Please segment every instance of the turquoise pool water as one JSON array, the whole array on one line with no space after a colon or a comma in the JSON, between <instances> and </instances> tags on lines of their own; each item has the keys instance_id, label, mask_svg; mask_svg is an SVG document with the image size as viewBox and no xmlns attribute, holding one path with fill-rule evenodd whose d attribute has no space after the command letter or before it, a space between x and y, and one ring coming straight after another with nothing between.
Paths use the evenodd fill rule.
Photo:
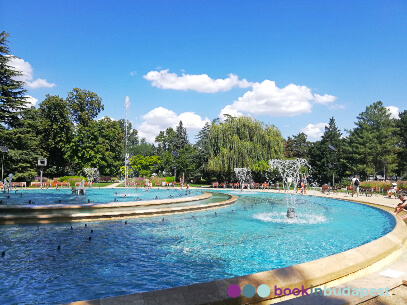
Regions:
<instances>
[{"instance_id":1,"label":"turquoise pool water","mask_svg":"<svg viewBox=\"0 0 407 305\"><path fill-rule=\"evenodd\" d=\"M88 222L85 228L85 223L34 225L14 225L0 226L0 251L6 251L6 255L0 258L0 304L56 304L167 288L253 273L287 266L313 260L354 248L378 238L390 232L395 226L395 218L382 210L359 204L325 198L297 197L296 204L297 219L286 219L286 200L283 194L243 193L234 205L215 210L168 216L162 222L162 217L133 219L118 221ZM59 244L62 250L56 250Z\"/></svg>"},{"instance_id":2,"label":"turquoise pool water","mask_svg":"<svg viewBox=\"0 0 407 305\"><path fill-rule=\"evenodd\" d=\"M116 201L121 202L139 200L149 200L160 199L180 197L188 197L200 195L203 193L198 190L180 190L180 188L160 189L153 188L148 190L143 188L138 189L134 188L128 188L126 191L122 188L113 188L109 189L103 188L86 188L86 196L73 195L71 189L67 189L19 190L17 192L13 191L9 193L0 192L0 199L4 205L29 204L30 199L32 204L81 204L86 203L89 201L95 203L106 203Z\"/></svg>"}]
</instances>

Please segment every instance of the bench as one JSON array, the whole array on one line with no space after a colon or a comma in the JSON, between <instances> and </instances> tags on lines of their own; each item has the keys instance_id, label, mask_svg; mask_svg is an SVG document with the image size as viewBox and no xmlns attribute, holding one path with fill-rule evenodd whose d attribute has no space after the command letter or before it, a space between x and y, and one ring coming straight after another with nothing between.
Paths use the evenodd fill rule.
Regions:
<instances>
[{"instance_id":1,"label":"bench","mask_svg":"<svg viewBox=\"0 0 407 305\"><path fill-rule=\"evenodd\" d=\"M322 185L321 189L321 193L329 195L331 190L331 187L327 185Z\"/></svg>"},{"instance_id":2,"label":"bench","mask_svg":"<svg viewBox=\"0 0 407 305\"><path fill-rule=\"evenodd\" d=\"M373 194L372 188L370 187L364 187L360 186L359 188L360 194L365 194L366 197L370 196L370 198Z\"/></svg>"}]
</instances>

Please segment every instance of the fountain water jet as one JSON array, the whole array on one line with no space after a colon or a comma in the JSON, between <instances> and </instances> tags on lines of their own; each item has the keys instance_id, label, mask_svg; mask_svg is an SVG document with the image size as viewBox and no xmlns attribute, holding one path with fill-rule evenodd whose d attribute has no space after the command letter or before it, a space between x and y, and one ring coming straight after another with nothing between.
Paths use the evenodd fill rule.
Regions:
<instances>
[{"instance_id":1,"label":"fountain water jet","mask_svg":"<svg viewBox=\"0 0 407 305\"><path fill-rule=\"evenodd\" d=\"M283 188L286 192L290 192L291 185L294 181L294 192L296 191L300 178L300 174L301 168L306 167L310 173L311 168L306 159L298 158L294 160L289 160L273 159L269 161L270 168L273 169L277 168L281 177L283 178ZM296 217L295 214L295 198L291 196L291 199L286 198L287 206L287 218L292 218Z\"/></svg>"},{"instance_id":2,"label":"fountain water jet","mask_svg":"<svg viewBox=\"0 0 407 305\"><path fill-rule=\"evenodd\" d=\"M251 179L251 172L250 168L234 168L234 171L237 178L240 184L241 188L242 191L245 183L249 183Z\"/></svg>"}]
</instances>

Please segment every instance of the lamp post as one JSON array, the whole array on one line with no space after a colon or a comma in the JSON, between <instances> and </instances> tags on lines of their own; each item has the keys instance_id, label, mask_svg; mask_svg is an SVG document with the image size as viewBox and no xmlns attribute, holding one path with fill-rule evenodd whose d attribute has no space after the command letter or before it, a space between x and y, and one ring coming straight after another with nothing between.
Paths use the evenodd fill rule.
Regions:
<instances>
[{"instance_id":1,"label":"lamp post","mask_svg":"<svg viewBox=\"0 0 407 305\"><path fill-rule=\"evenodd\" d=\"M175 151L173 151L172 154L174 157L174 167L173 165L174 171L174 183L176 183L176 157L178 157L178 153Z\"/></svg>"},{"instance_id":2,"label":"lamp post","mask_svg":"<svg viewBox=\"0 0 407 305\"><path fill-rule=\"evenodd\" d=\"M338 151L331 145L329 145L329 148L333 151L332 156L332 162L330 168L332 168L333 174L333 187L335 187L335 164L336 166L335 161L335 153Z\"/></svg>"},{"instance_id":3,"label":"lamp post","mask_svg":"<svg viewBox=\"0 0 407 305\"><path fill-rule=\"evenodd\" d=\"M8 153L8 148L5 146L0 146L0 149L2 153L2 166L1 181L3 181L3 167L5 154Z\"/></svg>"},{"instance_id":4,"label":"lamp post","mask_svg":"<svg viewBox=\"0 0 407 305\"><path fill-rule=\"evenodd\" d=\"M43 158L39 158L38 161L38 165L40 168L40 180L41 190L43 186L42 180L43 168L44 167L47 165L47 159Z\"/></svg>"}]
</instances>

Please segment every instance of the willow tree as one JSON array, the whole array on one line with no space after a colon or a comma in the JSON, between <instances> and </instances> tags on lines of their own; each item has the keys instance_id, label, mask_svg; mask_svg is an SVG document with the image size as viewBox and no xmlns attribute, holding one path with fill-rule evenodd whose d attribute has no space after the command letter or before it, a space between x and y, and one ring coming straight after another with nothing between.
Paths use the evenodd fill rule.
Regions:
<instances>
[{"instance_id":1,"label":"willow tree","mask_svg":"<svg viewBox=\"0 0 407 305\"><path fill-rule=\"evenodd\" d=\"M268 169L268 160L283 157L283 147L284 141L279 130L273 125L267 125L256 120L250 117L230 117L223 123L215 123L211 126L209 134L209 149L208 170L225 177L232 177L234 168L248 167L256 171L264 171Z\"/></svg>"}]
</instances>

